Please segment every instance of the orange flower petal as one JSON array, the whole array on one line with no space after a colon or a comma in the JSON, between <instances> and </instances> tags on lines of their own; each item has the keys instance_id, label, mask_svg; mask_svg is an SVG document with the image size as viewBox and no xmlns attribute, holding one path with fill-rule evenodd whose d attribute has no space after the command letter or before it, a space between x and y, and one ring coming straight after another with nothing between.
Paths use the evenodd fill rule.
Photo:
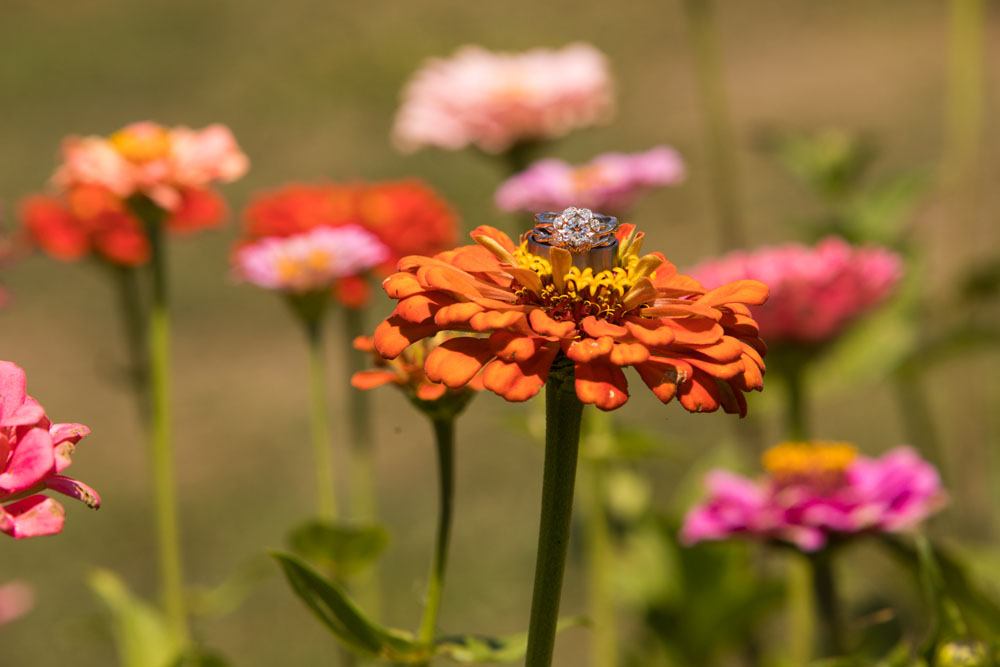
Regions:
<instances>
[{"instance_id":1,"label":"orange flower petal","mask_svg":"<svg viewBox=\"0 0 1000 667\"><path fill-rule=\"evenodd\" d=\"M689 345L712 344L721 338L724 332L723 328L713 320L698 318L685 318L683 319L664 319L664 323L672 328L674 335L673 345Z\"/></svg>"},{"instance_id":2,"label":"orange flower petal","mask_svg":"<svg viewBox=\"0 0 1000 667\"><path fill-rule=\"evenodd\" d=\"M365 352L370 352L374 351L374 341L370 337L364 336L359 336L354 339L353 344L354 349Z\"/></svg>"},{"instance_id":3,"label":"orange flower petal","mask_svg":"<svg viewBox=\"0 0 1000 667\"><path fill-rule=\"evenodd\" d=\"M497 331L490 336L489 340L491 349L494 350L496 357L506 362L514 362L521 361L531 358L544 342L544 339L536 339L506 331Z\"/></svg>"},{"instance_id":4,"label":"orange flower petal","mask_svg":"<svg viewBox=\"0 0 1000 667\"><path fill-rule=\"evenodd\" d=\"M659 400L665 404L670 402L675 396L678 386L688 378L693 371L688 364L664 357L651 357L648 361L636 364L635 367L644 382Z\"/></svg>"},{"instance_id":5,"label":"orange flower petal","mask_svg":"<svg viewBox=\"0 0 1000 667\"><path fill-rule=\"evenodd\" d=\"M458 325L469 326L469 321L471 317L483 311L483 307L471 302L458 302L441 308L434 314L434 322L438 325L444 328Z\"/></svg>"},{"instance_id":6,"label":"orange flower petal","mask_svg":"<svg viewBox=\"0 0 1000 667\"><path fill-rule=\"evenodd\" d=\"M588 334L596 338L602 336L609 336L614 339L619 339L627 335L628 331L626 328L592 316L587 316L581 322L581 328Z\"/></svg>"},{"instance_id":7,"label":"orange flower petal","mask_svg":"<svg viewBox=\"0 0 1000 667\"><path fill-rule=\"evenodd\" d=\"M646 361L650 356L650 352L648 348L640 343L622 343L616 342L610 355L611 362L619 366L627 366Z\"/></svg>"},{"instance_id":8,"label":"orange flower petal","mask_svg":"<svg viewBox=\"0 0 1000 667\"><path fill-rule=\"evenodd\" d=\"M763 381L762 364L758 365L755 359L749 354L744 354L742 358L744 368L740 388L745 391L762 389L763 385Z\"/></svg>"},{"instance_id":9,"label":"orange flower petal","mask_svg":"<svg viewBox=\"0 0 1000 667\"><path fill-rule=\"evenodd\" d=\"M439 382L451 388L459 388L465 386L494 355L487 338L457 337L446 340L429 354L425 363L425 371L429 379L434 382Z\"/></svg>"},{"instance_id":10,"label":"orange flower petal","mask_svg":"<svg viewBox=\"0 0 1000 667\"><path fill-rule=\"evenodd\" d=\"M409 322L416 323L423 323L432 320L437 310L443 305L451 305L453 300L439 293L424 293L413 295L402 300L396 305L395 314Z\"/></svg>"},{"instance_id":11,"label":"orange flower petal","mask_svg":"<svg viewBox=\"0 0 1000 667\"><path fill-rule=\"evenodd\" d=\"M410 345L417 341L437 333L439 328L432 324L416 324L408 322L396 315L393 315L378 325L374 333L374 343L376 351L383 357L387 359L394 359Z\"/></svg>"},{"instance_id":12,"label":"orange flower petal","mask_svg":"<svg viewBox=\"0 0 1000 667\"><path fill-rule=\"evenodd\" d=\"M634 338L644 345L651 347L662 347L671 344L674 340L674 331L661 320L638 317L628 317L625 321L625 327Z\"/></svg>"},{"instance_id":13,"label":"orange flower petal","mask_svg":"<svg viewBox=\"0 0 1000 667\"><path fill-rule=\"evenodd\" d=\"M471 231L470 236L474 239L478 236L484 236L492 239L497 242L500 246L512 254L518 248L507 234L491 226L482 225Z\"/></svg>"},{"instance_id":14,"label":"orange flower petal","mask_svg":"<svg viewBox=\"0 0 1000 667\"><path fill-rule=\"evenodd\" d=\"M768 294L768 287L760 282L753 280L740 280L719 287L708 292L697 301L701 305L717 306L731 302L739 302L752 305L760 305L766 301Z\"/></svg>"},{"instance_id":15,"label":"orange flower petal","mask_svg":"<svg viewBox=\"0 0 1000 667\"><path fill-rule=\"evenodd\" d=\"M355 373L351 378L351 383L353 387L362 390L367 390L387 384L396 383L400 378L394 373L389 371L375 370L366 370Z\"/></svg>"},{"instance_id":16,"label":"orange flower petal","mask_svg":"<svg viewBox=\"0 0 1000 667\"><path fill-rule=\"evenodd\" d=\"M611 364L595 363L576 363L575 368L575 387L578 398L585 404L593 404L600 409L606 411L616 409L625 403L628 399L627 381L624 374L620 368Z\"/></svg>"},{"instance_id":17,"label":"orange flower petal","mask_svg":"<svg viewBox=\"0 0 1000 667\"><path fill-rule=\"evenodd\" d=\"M598 338L585 338L577 341L573 341L565 350L566 356L574 361L582 363L587 363L599 358L608 356L611 352L613 348L613 340L609 337L605 336Z\"/></svg>"},{"instance_id":18,"label":"orange flower petal","mask_svg":"<svg viewBox=\"0 0 1000 667\"><path fill-rule=\"evenodd\" d=\"M528 317L531 328L537 333L544 336L552 336L564 339L569 337L575 332L576 328L575 323L571 321L566 321L560 322L553 319L549 315L539 308L530 311Z\"/></svg>"},{"instance_id":19,"label":"orange flower petal","mask_svg":"<svg viewBox=\"0 0 1000 667\"><path fill-rule=\"evenodd\" d=\"M524 313L513 311L500 312L498 311L484 311L486 312L478 313L470 318L470 324L475 331L484 332L499 329L504 329L516 326L519 323L523 323L525 319Z\"/></svg>"},{"instance_id":20,"label":"orange flower petal","mask_svg":"<svg viewBox=\"0 0 1000 667\"><path fill-rule=\"evenodd\" d=\"M718 409L722 400L720 389L714 378L708 374L696 369L689 380L681 384L678 388L678 398L682 406L690 412L712 412Z\"/></svg>"},{"instance_id":21,"label":"orange flower petal","mask_svg":"<svg viewBox=\"0 0 1000 667\"><path fill-rule=\"evenodd\" d=\"M442 397L447 392L447 388L444 384L430 383L424 383L419 385L416 391L416 395L418 399L426 401L435 401Z\"/></svg>"},{"instance_id":22,"label":"orange flower petal","mask_svg":"<svg viewBox=\"0 0 1000 667\"><path fill-rule=\"evenodd\" d=\"M402 299L417 293L421 292L423 288L414 276L408 273L401 272L390 275L382 283L382 287L389 297L396 299Z\"/></svg>"},{"instance_id":23,"label":"orange flower petal","mask_svg":"<svg viewBox=\"0 0 1000 667\"><path fill-rule=\"evenodd\" d=\"M744 344L737 339L730 336L723 336L720 340L709 345L698 345L693 348L699 355L706 357L714 361L722 363L727 363L739 359L743 353L744 348Z\"/></svg>"},{"instance_id":24,"label":"orange flower petal","mask_svg":"<svg viewBox=\"0 0 1000 667\"><path fill-rule=\"evenodd\" d=\"M482 375L484 387L496 393L507 400L517 402L528 400L537 394L547 379L553 358L558 350L557 345L548 345L542 347L531 359L521 362L511 363L495 360L486 365Z\"/></svg>"}]
</instances>

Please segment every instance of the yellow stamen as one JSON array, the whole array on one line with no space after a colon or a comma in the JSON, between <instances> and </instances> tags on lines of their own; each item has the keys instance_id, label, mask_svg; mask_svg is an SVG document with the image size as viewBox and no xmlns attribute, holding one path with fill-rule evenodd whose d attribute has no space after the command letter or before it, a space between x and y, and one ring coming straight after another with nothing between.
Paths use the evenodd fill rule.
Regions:
<instances>
[{"instance_id":1,"label":"yellow stamen","mask_svg":"<svg viewBox=\"0 0 1000 667\"><path fill-rule=\"evenodd\" d=\"M118 153L128 160L135 162L147 162L166 157L170 154L171 146L169 134L166 129L158 126L144 124L137 127L128 127L112 135L109 140Z\"/></svg>"},{"instance_id":2,"label":"yellow stamen","mask_svg":"<svg viewBox=\"0 0 1000 667\"><path fill-rule=\"evenodd\" d=\"M762 456L763 467L773 476L783 478L792 477L811 477L842 474L857 456L857 449L847 442L821 441L809 441L807 442L786 442L770 448Z\"/></svg>"}]
</instances>

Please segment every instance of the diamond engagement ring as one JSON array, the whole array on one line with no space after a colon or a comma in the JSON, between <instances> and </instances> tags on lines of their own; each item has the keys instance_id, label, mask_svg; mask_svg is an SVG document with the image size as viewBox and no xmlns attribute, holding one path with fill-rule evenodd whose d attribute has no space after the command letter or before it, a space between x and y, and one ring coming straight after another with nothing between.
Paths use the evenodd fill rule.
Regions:
<instances>
[{"instance_id":1,"label":"diamond engagement ring","mask_svg":"<svg viewBox=\"0 0 1000 667\"><path fill-rule=\"evenodd\" d=\"M617 255L618 243L615 233L618 227L618 221L615 217L594 212L587 208L570 206L561 212L540 212L535 215L535 226L527 236L528 250L534 254L547 257L549 247L557 247L570 251L574 264L580 268L592 267L595 272L612 268Z\"/></svg>"}]
</instances>

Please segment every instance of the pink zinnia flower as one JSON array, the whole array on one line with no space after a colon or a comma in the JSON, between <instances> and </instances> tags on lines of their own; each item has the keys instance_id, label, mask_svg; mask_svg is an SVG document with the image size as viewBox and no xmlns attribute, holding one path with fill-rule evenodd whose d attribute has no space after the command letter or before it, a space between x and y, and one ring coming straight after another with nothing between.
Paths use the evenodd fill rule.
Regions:
<instances>
[{"instance_id":1,"label":"pink zinnia flower","mask_svg":"<svg viewBox=\"0 0 1000 667\"><path fill-rule=\"evenodd\" d=\"M718 540L741 536L787 542L805 551L815 551L824 547L831 538L865 533L898 532L915 526L944 505L945 498L936 469L909 447L897 447L876 460L856 455L853 447L842 443L811 442L781 444L765 453L764 462L769 474L763 481L755 481L721 470L711 471L706 478L708 498L688 512L682 530L682 540L689 544L706 540Z\"/></svg>"},{"instance_id":2,"label":"pink zinnia flower","mask_svg":"<svg viewBox=\"0 0 1000 667\"><path fill-rule=\"evenodd\" d=\"M410 151L429 146L452 150L473 146L490 153L501 153L519 142L559 137L574 129L608 120L614 108L610 71L602 53L587 44L573 44L561 50L537 49L522 53L495 53L476 46L462 47L450 59L432 58L417 72L405 87L402 105L397 114L393 133L396 144L403 150Z\"/></svg>"},{"instance_id":3,"label":"pink zinnia flower","mask_svg":"<svg viewBox=\"0 0 1000 667\"><path fill-rule=\"evenodd\" d=\"M70 456L79 440L89 433L89 428L80 424L52 424L41 406L25 392L26 378L23 370L11 362L0 361L0 531L17 538L30 537L60 533L64 522L64 510L58 502L41 494L43 490L50 489L78 499L96 510L100 505L100 498L95 491L83 483L60 474L70 463Z\"/></svg>"},{"instance_id":4,"label":"pink zinnia flower","mask_svg":"<svg viewBox=\"0 0 1000 667\"><path fill-rule=\"evenodd\" d=\"M266 237L239 247L234 254L235 270L240 277L258 286L297 294L328 289L339 279L357 275L380 264L389 256L389 250L375 235L356 225L337 227L317 227L307 232L284 237Z\"/></svg>"},{"instance_id":5,"label":"pink zinnia flower","mask_svg":"<svg viewBox=\"0 0 1000 667\"><path fill-rule=\"evenodd\" d=\"M684 177L684 164L678 153L670 148L662 146L643 152L629 154L611 153L601 155L585 165L571 165L561 160L547 159L536 162L527 169L506 180L495 193L495 202L500 209L509 212L559 211L571 206L579 206L601 211L617 213L627 209L642 194L652 189L680 182Z\"/></svg>"},{"instance_id":6,"label":"pink zinnia flower","mask_svg":"<svg viewBox=\"0 0 1000 667\"><path fill-rule=\"evenodd\" d=\"M147 121L130 125L108 137L91 136L66 138L62 146L63 161L52 178L54 183L65 190L82 185L97 185L105 187L117 196L124 199L136 194L144 194L165 210L173 211L184 205L184 191L204 188L215 182L230 182L242 176L248 168L248 161L237 145L229 129L219 123L200 130L193 130L185 127L169 128Z\"/></svg>"},{"instance_id":7,"label":"pink zinnia flower","mask_svg":"<svg viewBox=\"0 0 1000 667\"><path fill-rule=\"evenodd\" d=\"M828 237L812 248L799 244L762 248L752 252L735 251L719 259L705 261L689 271L690 275L709 288L740 279L755 279L768 285L771 294L765 304L750 308L760 327L761 337L770 344L783 342L816 343L830 339L840 333L852 322L888 297L897 285L903 274L903 261L896 252L876 246L855 247L836 237Z\"/></svg>"}]
</instances>

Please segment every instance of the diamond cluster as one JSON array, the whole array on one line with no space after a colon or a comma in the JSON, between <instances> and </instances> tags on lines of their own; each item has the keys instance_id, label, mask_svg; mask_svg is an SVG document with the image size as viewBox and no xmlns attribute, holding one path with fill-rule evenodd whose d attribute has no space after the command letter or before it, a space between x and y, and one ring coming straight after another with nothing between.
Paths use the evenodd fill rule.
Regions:
<instances>
[{"instance_id":1,"label":"diamond cluster","mask_svg":"<svg viewBox=\"0 0 1000 667\"><path fill-rule=\"evenodd\" d=\"M553 244L576 252L583 252L593 247L599 239L602 225L600 220L594 216L593 212L587 208L567 207L553 220L551 238Z\"/></svg>"}]
</instances>

